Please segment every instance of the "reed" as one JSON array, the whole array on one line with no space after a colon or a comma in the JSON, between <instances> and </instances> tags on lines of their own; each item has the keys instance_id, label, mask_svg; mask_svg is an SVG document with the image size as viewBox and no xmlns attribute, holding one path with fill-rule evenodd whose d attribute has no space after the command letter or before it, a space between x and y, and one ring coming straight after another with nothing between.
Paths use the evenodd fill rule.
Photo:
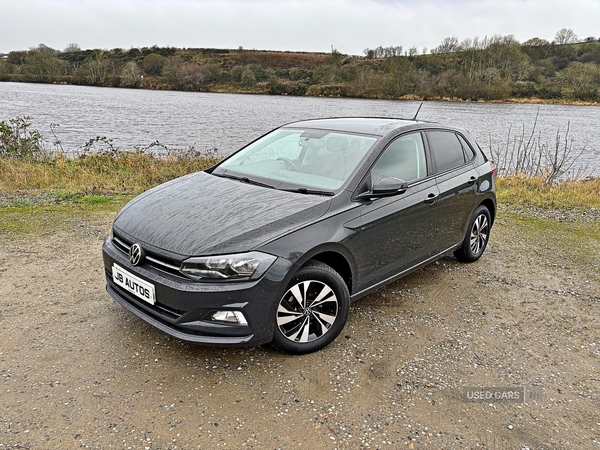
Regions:
<instances>
[{"instance_id":1,"label":"reed","mask_svg":"<svg viewBox=\"0 0 600 450\"><path fill-rule=\"evenodd\" d=\"M590 176L591 172L588 166L579 164L580 158L585 151L585 147L579 148L575 147L573 138L569 137L570 129L570 123L568 123L563 134L559 128L556 133L553 142L547 142L536 128L539 112L538 108L531 130L527 132L524 123L520 132L513 134L512 128L509 128L506 142L502 144L498 143L494 146L490 137L489 151L497 168L499 176L512 176L536 178L541 178L548 185L567 180L571 181L580 180Z\"/></svg>"}]
</instances>

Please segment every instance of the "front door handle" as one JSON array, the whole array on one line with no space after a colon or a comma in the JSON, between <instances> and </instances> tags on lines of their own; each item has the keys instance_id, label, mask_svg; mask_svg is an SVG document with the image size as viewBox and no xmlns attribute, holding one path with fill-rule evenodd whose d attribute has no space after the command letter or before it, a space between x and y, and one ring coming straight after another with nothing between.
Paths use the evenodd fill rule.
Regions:
<instances>
[{"instance_id":1,"label":"front door handle","mask_svg":"<svg viewBox=\"0 0 600 450\"><path fill-rule=\"evenodd\" d=\"M427 197L425 201L425 203L432 204L436 201L439 196L439 194L434 193L430 193Z\"/></svg>"}]
</instances>

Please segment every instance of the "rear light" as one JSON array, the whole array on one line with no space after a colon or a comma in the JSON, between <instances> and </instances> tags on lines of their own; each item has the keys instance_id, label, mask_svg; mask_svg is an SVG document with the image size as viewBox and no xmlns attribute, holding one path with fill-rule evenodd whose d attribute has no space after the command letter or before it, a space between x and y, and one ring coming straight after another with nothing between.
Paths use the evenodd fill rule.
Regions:
<instances>
[{"instance_id":1,"label":"rear light","mask_svg":"<svg viewBox=\"0 0 600 450\"><path fill-rule=\"evenodd\" d=\"M497 175L497 170L496 166L492 163L491 165L492 169L492 174L494 182L496 181Z\"/></svg>"}]
</instances>

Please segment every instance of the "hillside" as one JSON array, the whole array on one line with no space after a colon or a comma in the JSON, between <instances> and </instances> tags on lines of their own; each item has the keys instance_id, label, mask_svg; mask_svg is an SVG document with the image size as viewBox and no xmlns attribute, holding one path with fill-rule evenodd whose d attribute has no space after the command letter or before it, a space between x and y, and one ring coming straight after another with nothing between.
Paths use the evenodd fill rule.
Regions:
<instances>
[{"instance_id":1,"label":"hillside","mask_svg":"<svg viewBox=\"0 0 600 450\"><path fill-rule=\"evenodd\" d=\"M13 51L0 60L0 81L59 83L135 88L198 91L399 99L403 98L471 100L539 99L545 101L600 101L600 43L590 38L587 42L560 45L535 38L521 44L510 35L481 39L465 39L461 44L449 37L430 53L418 55L415 47L403 52L401 47L381 47L365 50L365 56L344 55L334 50L330 53L312 53L217 49L181 49L170 47L152 47L104 50L82 50L74 44L61 52L41 44L27 51Z\"/></svg>"}]
</instances>

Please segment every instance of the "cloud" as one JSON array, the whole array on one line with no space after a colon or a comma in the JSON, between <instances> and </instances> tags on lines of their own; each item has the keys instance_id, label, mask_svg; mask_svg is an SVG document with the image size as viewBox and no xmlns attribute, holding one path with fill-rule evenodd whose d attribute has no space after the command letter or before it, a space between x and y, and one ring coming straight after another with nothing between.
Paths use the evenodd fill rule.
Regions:
<instances>
[{"instance_id":1,"label":"cloud","mask_svg":"<svg viewBox=\"0 0 600 450\"><path fill-rule=\"evenodd\" d=\"M0 6L3 13L3 25L0 29L0 52L24 49L43 43L59 50L74 41L84 48L124 48L157 45L182 47L251 48L273 50L314 51L330 52L332 45L342 53L359 54L367 47L394 45L434 48L447 36L468 37L513 34L520 42L536 36L551 40L560 28L572 28L579 36L586 37L597 32L596 20L600 15L600 2L593 0L575 0L568 2L553 0L506 0L502 2L487 0L427 0L418 2L402 0L335 0L326 2L313 0L227 0L221 1L167 0L107 0L101 1L62 0L49 2L38 0L0 0Z\"/></svg>"}]
</instances>

